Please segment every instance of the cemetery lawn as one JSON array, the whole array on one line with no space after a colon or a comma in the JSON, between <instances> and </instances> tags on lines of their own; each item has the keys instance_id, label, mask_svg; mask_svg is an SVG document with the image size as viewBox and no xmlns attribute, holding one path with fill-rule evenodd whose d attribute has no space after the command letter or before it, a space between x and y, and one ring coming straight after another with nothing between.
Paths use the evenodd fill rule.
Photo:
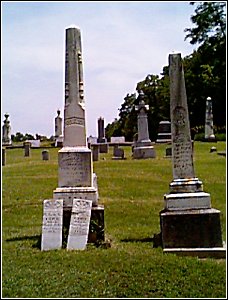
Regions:
<instances>
[{"instance_id":1,"label":"cemetery lawn","mask_svg":"<svg viewBox=\"0 0 228 300\"><path fill-rule=\"evenodd\" d=\"M164 207L163 198L164 194L169 192L169 184L172 180L172 172L171 159L164 156L167 145L155 144L156 159L136 160L131 159L131 147L123 146L127 159L119 161L112 160L113 148L109 146L109 153L100 154L99 161L94 162L94 171L98 177L99 203L105 206L105 238L112 246L106 249L103 244L99 247L93 244L88 244L85 251L69 251L65 249L50 251L41 251L40 247L42 220L43 200L53 198L53 191L58 185L58 148L49 148L50 159L43 162L41 153L43 149L31 149L31 157L24 157L24 149L6 149L6 165L2 167L2 298L226 298L226 260L209 258L205 259L200 259L196 257L183 257L172 254L163 254L161 247L153 247L152 237L160 232L159 213ZM203 183L204 191L210 193L211 197L212 207L221 211L221 220L223 239L226 242L226 157L219 155L215 152L210 153L210 148L215 145L218 151L224 151L226 147L226 142L208 143L194 142L194 162L195 174Z\"/></svg>"}]
</instances>

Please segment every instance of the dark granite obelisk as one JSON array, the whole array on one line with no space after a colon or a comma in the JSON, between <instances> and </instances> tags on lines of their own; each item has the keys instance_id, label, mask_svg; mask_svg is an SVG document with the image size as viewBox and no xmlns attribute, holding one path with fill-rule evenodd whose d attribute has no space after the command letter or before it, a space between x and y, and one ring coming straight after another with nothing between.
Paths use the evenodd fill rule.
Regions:
<instances>
[{"instance_id":1,"label":"dark granite obelisk","mask_svg":"<svg viewBox=\"0 0 228 300\"><path fill-rule=\"evenodd\" d=\"M196 255L201 256L220 255L224 255L224 250L223 246L220 222L220 211L215 209L211 208L211 203L210 194L203 192L203 187L202 183L195 175L193 160L193 155L187 101L187 97L185 87L184 72L181 58L181 54L169 54L170 99L170 108L172 141L172 162L173 180L170 184L170 192L164 195L165 205L165 209L160 212L161 238L164 252L172 252L180 254Z\"/></svg>"}]
</instances>

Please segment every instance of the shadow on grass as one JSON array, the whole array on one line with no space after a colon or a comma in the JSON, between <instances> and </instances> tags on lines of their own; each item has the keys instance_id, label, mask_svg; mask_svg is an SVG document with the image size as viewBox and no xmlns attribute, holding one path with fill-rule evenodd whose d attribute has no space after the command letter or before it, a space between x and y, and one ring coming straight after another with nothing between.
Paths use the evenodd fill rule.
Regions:
<instances>
[{"instance_id":1,"label":"shadow on grass","mask_svg":"<svg viewBox=\"0 0 228 300\"><path fill-rule=\"evenodd\" d=\"M161 239L161 235L159 232L158 234L154 234L154 236L153 237L141 238L134 238L122 239L121 242L148 242L152 243L154 248L160 247L162 244Z\"/></svg>"},{"instance_id":2,"label":"shadow on grass","mask_svg":"<svg viewBox=\"0 0 228 300\"><path fill-rule=\"evenodd\" d=\"M13 242L17 241L30 240L36 241L37 242L32 245L33 248L37 248L41 250L41 235L35 235L33 236L28 236L18 237L7 239L5 240L8 242Z\"/></svg>"}]
</instances>

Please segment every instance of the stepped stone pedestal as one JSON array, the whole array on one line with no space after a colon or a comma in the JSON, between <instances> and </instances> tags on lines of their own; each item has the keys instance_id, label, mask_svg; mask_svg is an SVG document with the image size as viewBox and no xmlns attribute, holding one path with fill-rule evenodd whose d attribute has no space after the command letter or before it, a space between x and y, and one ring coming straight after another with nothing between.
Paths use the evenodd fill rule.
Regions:
<instances>
[{"instance_id":1,"label":"stepped stone pedestal","mask_svg":"<svg viewBox=\"0 0 228 300\"><path fill-rule=\"evenodd\" d=\"M202 183L195 175L193 164L193 155L188 112L186 91L185 90L184 73L180 54L171 54L169 58L170 86L170 107L172 140L172 158L173 180L170 184L170 192L164 195L164 201L165 207L160 213L161 240L164 252L181 254L186 255L197 255L201 257L206 257L210 256L217 257L225 257L225 249L223 245L220 218L220 211L211 207L211 203L210 194L204 192Z\"/></svg>"}]
</instances>

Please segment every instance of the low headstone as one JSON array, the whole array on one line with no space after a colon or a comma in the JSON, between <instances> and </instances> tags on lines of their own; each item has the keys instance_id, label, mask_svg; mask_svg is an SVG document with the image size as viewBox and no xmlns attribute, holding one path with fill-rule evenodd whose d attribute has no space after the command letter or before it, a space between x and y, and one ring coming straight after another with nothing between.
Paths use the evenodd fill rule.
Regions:
<instances>
[{"instance_id":1,"label":"low headstone","mask_svg":"<svg viewBox=\"0 0 228 300\"><path fill-rule=\"evenodd\" d=\"M218 151L217 150L217 148L213 146L212 148L211 146L210 153Z\"/></svg>"},{"instance_id":2,"label":"low headstone","mask_svg":"<svg viewBox=\"0 0 228 300\"><path fill-rule=\"evenodd\" d=\"M125 159L124 154L124 149L116 147L114 147L113 155L112 159L115 160L121 159Z\"/></svg>"},{"instance_id":3,"label":"low headstone","mask_svg":"<svg viewBox=\"0 0 228 300\"><path fill-rule=\"evenodd\" d=\"M30 155L31 143L29 142L24 142L24 155L25 157L29 157Z\"/></svg>"},{"instance_id":4,"label":"low headstone","mask_svg":"<svg viewBox=\"0 0 228 300\"><path fill-rule=\"evenodd\" d=\"M108 153L108 150L109 148L107 143L101 143L97 144L99 145L99 152L102 153Z\"/></svg>"},{"instance_id":5,"label":"low headstone","mask_svg":"<svg viewBox=\"0 0 228 300\"><path fill-rule=\"evenodd\" d=\"M50 250L59 249L62 247L62 235L63 213L63 200L57 199L59 200L51 199L46 199L43 203L43 217L42 232L41 249L42 251L46 250Z\"/></svg>"},{"instance_id":6,"label":"low headstone","mask_svg":"<svg viewBox=\"0 0 228 300\"><path fill-rule=\"evenodd\" d=\"M172 155L172 147L167 147L166 150L166 157L171 157Z\"/></svg>"},{"instance_id":7,"label":"low headstone","mask_svg":"<svg viewBox=\"0 0 228 300\"><path fill-rule=\"evenodd\" d=\"M42 159L45 160L49 160L49 151L47 150L43 150L42 153Z\"/></svg>"},{"instance_id":8,"label":"low headstone","mask_svg":"<svg viewBox=\"0 0 228 300\"><path fill-rule=\"evenodd\" d=\"M95 144L93 144L92 147L92 155L93 161L98 161L99 159L99 145Z\"/></svg>"},{"instance_id":9,"label":"low headstone","mask_svg":"<svg viewBox=\"0 0 228 300\"><path fill-rule=\"evenodd\" d=\"M69 232L67 246L67 250L84 250L86 247L88 239L90 220L91 214L92 202L91 200L77 199L73 199L73 203L71 216Z\"/></svg>"},{"instance_id":10,"label":"low headstone","mask_svg":"<svg viewBox=\"0 0 228 300\"><path fill-rule=\"evenodd\" d=\"M5 166L6 162L6 150L3 146L2 151L2 166Z\"/></svg>"}]
</instances>

